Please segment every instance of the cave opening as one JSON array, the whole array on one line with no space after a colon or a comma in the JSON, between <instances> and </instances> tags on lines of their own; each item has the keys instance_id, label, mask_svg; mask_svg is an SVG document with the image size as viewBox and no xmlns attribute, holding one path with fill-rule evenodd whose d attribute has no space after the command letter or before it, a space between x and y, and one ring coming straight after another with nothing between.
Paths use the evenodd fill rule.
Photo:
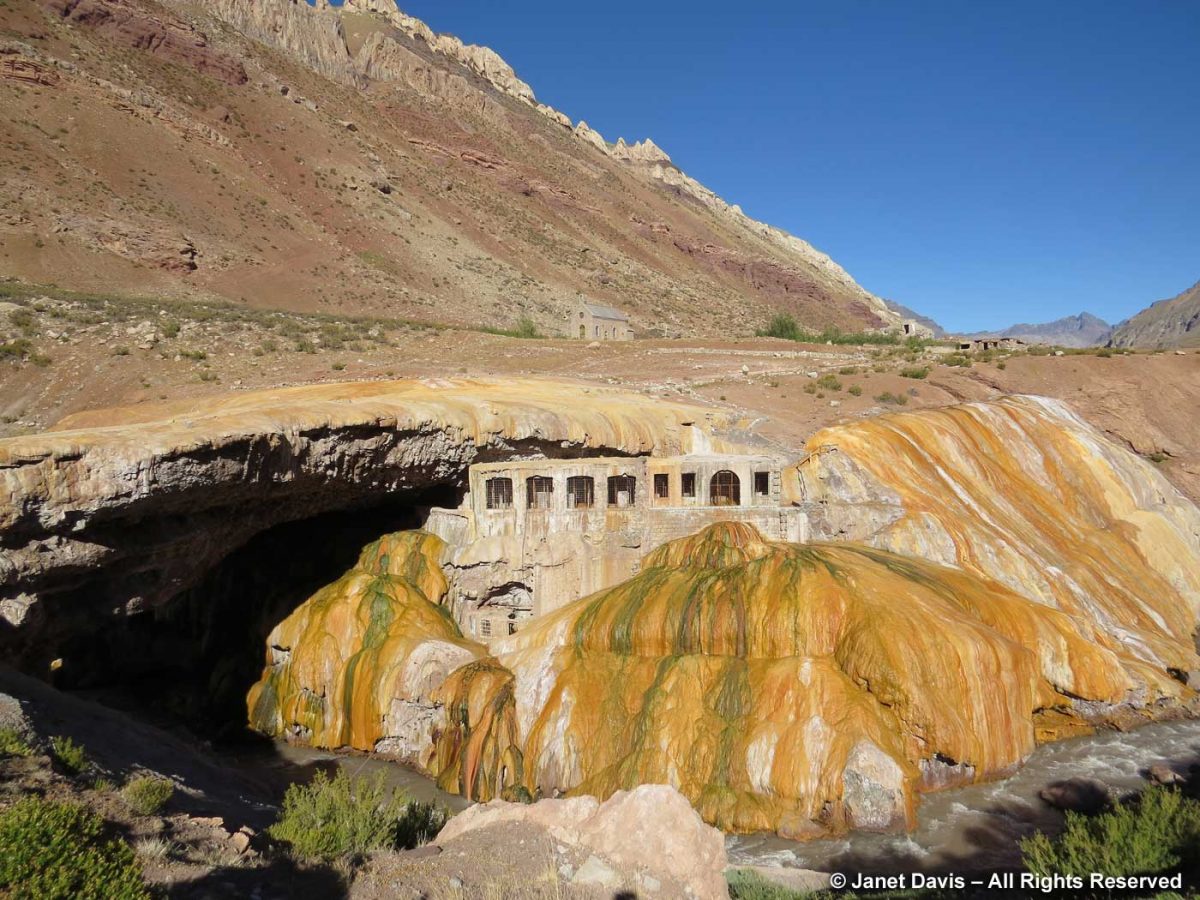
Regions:
<instances>
[{"instance_id":1,"label":"cave opening","mask_svg":"<svg viewBox=\"0 0 1200 900\"><path fill-rule=\"evenodd\" d=\"M57 681L59 687L80 693L160 726L185 731L209 743L231 745L257 739L247 728L245 697L251 685L261 677L269 631L320 588L340 578L353 566L365 545L388 533L422 527L429 506L457 506L462 487L448 485L415 495L394 495L268 527L228 554L197 581L163 605L131 615L110 617L95 633L77 636L61 650L71 664Z\"/></svg>"}]
</instances>

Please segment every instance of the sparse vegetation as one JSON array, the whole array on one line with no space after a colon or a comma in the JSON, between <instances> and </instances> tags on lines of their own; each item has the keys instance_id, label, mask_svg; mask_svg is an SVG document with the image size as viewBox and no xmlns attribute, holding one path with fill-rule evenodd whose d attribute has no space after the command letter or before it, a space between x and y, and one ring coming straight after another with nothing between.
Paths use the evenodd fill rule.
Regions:
<instances>
[{"instance_id":1,"label":"sparse vegetation","mask_svg":"<svg viewBox=\"0 0 1200 900\"><path fill-rule=\"evenodd\" d=\"M818 388L831 391L841 391L843 387L842 382L830 372L819 377L816 382Z\"/></svg>"},{"instance_id":2,"label":"sparse vegetation","mask_svg":"<svg viewBox=\"0 0 1200 900\"><path fill-rule=\"evenodd\" d=\"M152 895L142 881L140 868L130 847L122 842L105 836L104 821L80 805L53 802L30 796L19 801L0 815L0 896L46 900L148 900Z\"/></svg>"},{"instance_id":3,"label":"sparse vegetation","mask_svg":"<svg viewBox=\"0 0 1200 900\"><path fill-rule=\"evenodd\" d=\"M942 357L941 363L946 366L955 367L970 368L973 364L971 358L962 353L953 353Z\"/></svg>"},{"instance_id":4,"label":"sparse vegetation","mask_svg":"<svg viewBox=\"0 0 1200 900\"><path fill-rule=\"evenodd\" d=\"M12 727L2 727L0 731L0 757L27 757L33 755L34 749L25 735L17 729Z\"/></svg>"},{"instance_id":5,"label":"sparse vegetation","mask_svg":"<svg viewBox=\"0 0 1200 900\"><path fill-rule=\"evenodd\" d=\"M929 374L931 370L929 366L922 366L918 367L911 367L902 369L899 373L902 377L921 380L926 378Z\"/></svg>"},{"instance_id":6,"label":"sparse vegetation","mask_svg":"<svg viewBox=\"0 0 1200 900\"><path fill-rule=\"evenodd\" d=\"M60 736L55 736L50 739L54 759L68 774L75 775L82 773L90 764L86 754L85 748L68 737Z\"/></svg>"},{"instance_id":7,"label":"sparse vegetation","mask_svg":"<svg viewBox=\"0 0 1200 900\"><path fill-rule=\"evenodd\" d=\"M1040 833L1021 841L1023 860L1029 870L1039 875L1062 874L1087 875L1094 872L1113 876L1147 874L1175 871L1195 853L1200 837L1200 802L1186 797L1176 790L1156 786L1148 789L1131 802L1091 817L1068 811L1064 832L1054 839Z\"/></svg>"},{"instance_id":8,"label":"sparse vegetation","mask_svg":"<svg viewBox=\"0 0 1200 900\"><path fill-rule=\"evenodd\" d=\"M888 405L906 405L908 402L908 397L902 394L898 395L891 392L883 392L875 397L876 402Z\"/></svg>"},{"instance_id":9,"label":"sparse vegetation","mask_svg":"<svg viewBox=\"0 0 1200 900\"><path fill-rule=\"evenodd\" d=\"M172 782L164 778L152 776L139 776L129 781L122 791L122 795L136 813L145 816L157 814L173 796L175 788Z\"/></svg>"},{"instance_id":10,"label":"sparse vegetation","mask_svg":"<svg viewBox=\"0 0 1200 900\"><path fill-rule=\"evenodd\" d=\"M536 339L544 337L539 331L535 322L529 316L522 316L514 327L510 329L504 329L484 326L481 330L487 333L523 339Z\"/></svg>"},{"instance_id":11,"label":"sparse vegetation","mask_svg":"<svg viewBox=\"0 0 1200 900\"><path fill-rule=\"evenodd\" d=\"M851 385L848 389L848 393L853 396L857 397L862 395L863 391L862 387L859 385Z\"/></svg>"},{"instance_id":12,"label":"sparse vegetation","mask_svg":"<svg viewBox=\"0 0 1200 900\"><path fill-rule=\"evenodd\" d=\"M403 792L386 788L381 774L377 779L353 778L340 770L331 780L321 772L308 784L294 784L288 787L279 819L267 830L271 837L288 845L294 854L303 859L328 861L358 857L374 849L412 847L436 834L447 818L445 811L432 805L411 802Z\"/></svg>"},{"instance_id":13,"label":"sparse vegetation","mask_svg":"<svg viewBox=\"0 0 1200 900\"><path fill-rule=\"evenodd\" d=\"M745 869L732 869L726 876L731 900L798 900L805 895L781 886L770 883L753 871Z\"/></svg>"},{"instance_id":14,"label":"sparse vegetation","mask_svg":"<svg viewBox=\"0 0 1200 900\"><path fill-rule=\"evenodd\" d=\"M801 328L790 314L779 314L772 318L766 327L756 331L756 335L762 337L772 337L807 343L831 343L837 345L900 345L902 342L899 336L885 332L843 332L837 327L827 328L819 332L814 332ZM907 343L915 347L923 347L925 342L915 338L910 338Z\"/></svg>"}]
</instances>

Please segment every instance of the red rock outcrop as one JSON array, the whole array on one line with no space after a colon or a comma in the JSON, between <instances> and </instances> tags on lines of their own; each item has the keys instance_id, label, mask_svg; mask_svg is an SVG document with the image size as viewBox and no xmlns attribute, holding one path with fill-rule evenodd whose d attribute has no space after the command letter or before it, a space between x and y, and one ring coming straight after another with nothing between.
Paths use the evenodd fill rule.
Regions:
<instances>
[{"instance_id":1,"label":"red rock outcrop","mask_svg":"<svg viewBox=\"0 0 1200 900\"><path fill-rule=\"evenodd\" d=\"M206 35L177 19L156 17L136 8L124 0L43 0L43 7L63 19L91 28L127 46L145 51L175 63L189 66L231 85L240 85L247 82L248 76L241 62L211 49Z\"/></svg>"}]
</instances>

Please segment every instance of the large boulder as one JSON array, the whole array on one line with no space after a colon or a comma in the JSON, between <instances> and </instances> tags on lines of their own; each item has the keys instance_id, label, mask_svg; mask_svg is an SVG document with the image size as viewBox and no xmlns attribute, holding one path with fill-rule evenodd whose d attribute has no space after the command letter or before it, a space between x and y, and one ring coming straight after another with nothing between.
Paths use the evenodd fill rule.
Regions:
<instances>
[{"instance_id":1,"label":"large boulder","mask_svg":"<svg viewBox=\"0 0 1200 900\"><path fill-rule=\"evenodd\" d=\"M668 785L643 785L628 791L618 791L603 803L586 796L563 799L549 799L526 805L495 801L473 807L452 818L434 842L443 847L470 832L494 826L533 823L545 829L556 840L591 854L575 877L607 874L632 876L642 894L649 896L683 896L708 899L728 896L724 874L727 860L722 833L706 824L678 791Z\"/></svg>"}]
</instances>

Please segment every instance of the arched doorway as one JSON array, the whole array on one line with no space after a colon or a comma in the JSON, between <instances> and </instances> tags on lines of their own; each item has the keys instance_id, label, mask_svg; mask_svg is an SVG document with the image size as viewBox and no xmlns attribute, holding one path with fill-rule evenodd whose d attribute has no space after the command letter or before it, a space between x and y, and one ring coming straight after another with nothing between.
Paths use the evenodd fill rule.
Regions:
<instances>
[{"instance_id":1,"label":"arched doorway","mask_svg":"<svg viewBox=\"0 0 1200 900\"><path fill-rule=\"evenodd\" d=\"M710 504L714 506L740 506L740 480L734 472L727 470L720 470L713 475L710 484Z\"/></svg>"}]
</instances>

